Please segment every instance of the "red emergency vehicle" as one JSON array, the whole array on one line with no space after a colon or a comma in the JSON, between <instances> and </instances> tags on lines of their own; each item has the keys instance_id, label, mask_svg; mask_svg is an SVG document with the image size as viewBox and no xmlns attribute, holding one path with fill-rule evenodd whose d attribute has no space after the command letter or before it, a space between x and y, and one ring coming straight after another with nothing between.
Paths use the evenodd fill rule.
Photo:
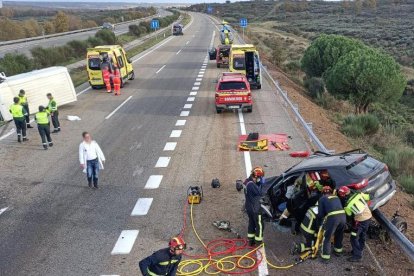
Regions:
<instances>
[{"instance_id":1,"label":"red emergency vehicle","mask_svg":"<svg viewBox=\"0 0 414 276\"><path fill-rule=\"evenodd\" d=\"M252 112L252 105L253 105L250 87L250 85L245 75L240 73L234 73L226 72L221 74L216 87L215 100L216 109L217 113L221 113L223 110L230 109L245 109L249 112Z\"/></svg>"}]
</instances>

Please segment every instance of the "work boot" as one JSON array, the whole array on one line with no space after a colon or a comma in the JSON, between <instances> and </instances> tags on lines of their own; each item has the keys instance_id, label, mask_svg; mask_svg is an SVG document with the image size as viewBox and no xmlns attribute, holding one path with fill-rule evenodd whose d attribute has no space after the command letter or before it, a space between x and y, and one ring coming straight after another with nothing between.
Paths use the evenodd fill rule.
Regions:
<instances>
[{"instance_id":1,"label":"work boot","mask_svg":"<svg viewBox=\"0 0 414 276\"><path fill-rule=\"evenodd\" d=\"M62 131L61 130L60 126L58 129L58 132Z\"/></svg>"},{"instance_id":2,"label":"work boot","mask_svg":"<svg viewBox=\"0 0 414 276\"><path fill-rule=\"evenodd\" d=\"M293 243L291 249L291 254L294 255L299 254L300 252L300 245L298 243L294 242Z\"/></svg>"},{"instance_id":3,"label":"work boot","mask_svg":"<svg viewBox=\"0 0 414 276\"><path fill-rule=\"evenodd\" d=\"M358 257L353 256L347 259L349 262L361 262L362 258L358 258Z\"/></svg>"},{"instance_id":4,"label":"work boot","mask_svg":"<svg viewBox=\"0 0 414 276\"><path fill-rule=\"evenodd\" d=\"M53 133L58 133L59 131L60 130L57 129L53 130L52 134Z\"/></svg>"},{"instance_id":5,"label":"work boot","mask_svg":"<svg viewBox=\"0 0 414 276\"><path fill-rule=\"evenodd\" d=\"M20 144L22 142L20 136L18 136L17 140Z\"/></svg>"},{"instance_id":6,"label":"work boot","mask_svg":"<svg viewBox=\"0 0 414 276\"><path fill-rule=\"evenodd\" d=\"M90 188L92 188L92 182L88 182L89 189Z\"/></svg>"},{"instance_id":7,"label":"work boot","mask_svg":"<svg viewBox=\"0 0 414 276\"><path fill-rule=\"evenodd\" d=\"M255 240L253 239L249 239L249 246L253 247L254 245L255 247Z\"/></svg>"},{"instance_id":8,"label":"work boot","mask_svg":"<svg viewBox=\"0 0 414 276\"><path fill-rule=\"evenodd\" d=\"M30 125L31 124L27 125L27 128L34 128Z\"/></svg>"},{"instance_id":9,"label":"work boot","mask_svg":"<svg viewBox=\"0 0 414 276\"><path fill-rule=\"evenodd\" d=\"M44 150L48 150L48 146L47 145L43 145Z\"/></svg>"},{"instance_id":10,"label":"work boot","mask_svg":"<svg viewBox=\"0 0 414 276\"><path fill-rule=\"evenodd\" d=\"M29 141L29 139L27 138L23 138L23 142Z\"/></svg>"},{"instance_id":11,"label":"work boot","mask_svg":"<svg viewBox=\"0 0 414 276\"><path fill-rule=\"evenodd\" d=\"M49 142L49 147L53 147L53 142Z\"/></svg>"},{"instance_id":12,"label":"work boot","mask_svg":"<svg viewBox=\"0 0 414 276\"><path fill-rule=\"evenodd\" d=\"M333 253L336 257L340 257L344 255L343 254L342 252L338 252L334 251Z\"/></svg>"}]
</instances>

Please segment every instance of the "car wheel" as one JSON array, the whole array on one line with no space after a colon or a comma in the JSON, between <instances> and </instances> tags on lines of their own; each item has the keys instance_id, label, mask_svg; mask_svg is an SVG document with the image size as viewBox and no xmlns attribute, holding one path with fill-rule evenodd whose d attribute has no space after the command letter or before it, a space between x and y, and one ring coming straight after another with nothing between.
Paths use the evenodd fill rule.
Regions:
<instances>
[{"instance_id":1,"label":"car wheel","mask_svg":"<svg viewBox=\"0 0 414 276\"><path fill-rule=\"evenodd\" d=\"M120 87L123 88L125 84L125 83L121 77L121 80Z\"/></svg>"},{"instance_id":2,"label":"car wheel","mask_svg":"<svg viewBox=\"0 0 414 276\"><path fill-rule=\"evenodd\" d=\"M217 64L217 68L220 68L220 64L218 62Z\"/></svg>"},{"instance_id":3,"label":"car wheel","mask_svg":"<svg viewBox=\"0 0 414 276\"><path fill-rule=\"evenodd\" d=\"M222 113L222 109L218 108L216 108L216 110L217 114L218 114Z\"/></svg>"},{"instance_id":4,"label":"car wheel","mask_svg":"<svg viewBox=\"0 0 414 276\"><path fill-rule=\"evenodd\" d=\"M134 80L135 79L135 75L134 71L132 71L129 77L129 80Z\"/></svg>"},{"instance_id":5,"label":"car wheel","mask_svg":"<svg viewBox=\"0 0 414 276\"><path fill-rule=\"evenodd\" d=\"M252 106L248 108L247 107L247 112L250 113L252 112Z\"/></svg>"},{"instance_id":6,"label":"car wheel","mask_svg":"<svg viewBox=\"0 0 414 276\"><path fill-rule=\"evenodd\" d=\"M260 83L258 86L257 84L257 89L262 89L260 88L262 87Z\"/></svg>"}]
</instances>

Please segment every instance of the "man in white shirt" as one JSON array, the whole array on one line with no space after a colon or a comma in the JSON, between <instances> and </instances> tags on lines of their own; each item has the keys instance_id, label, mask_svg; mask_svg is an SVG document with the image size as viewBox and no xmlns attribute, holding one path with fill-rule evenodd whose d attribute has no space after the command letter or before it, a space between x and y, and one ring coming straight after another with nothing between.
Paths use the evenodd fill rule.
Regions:
<instances>
[{"instance_id":1,"label":"man in white shirt","mask_svg":"<svg viewBox=\"0 0 414 276\"><path fill-rule=\"evenodd\" d=\"M103 169L103 165L105 162L105 157L101 149L96 141L92 140L91 135L87 132L82 132L83 142L79 146L79 161L84 173L86 173L89 187L92 188L92 180L93 182L94 188L98 189L98 180L99 170Z\"/></svg>"}]
</instances>

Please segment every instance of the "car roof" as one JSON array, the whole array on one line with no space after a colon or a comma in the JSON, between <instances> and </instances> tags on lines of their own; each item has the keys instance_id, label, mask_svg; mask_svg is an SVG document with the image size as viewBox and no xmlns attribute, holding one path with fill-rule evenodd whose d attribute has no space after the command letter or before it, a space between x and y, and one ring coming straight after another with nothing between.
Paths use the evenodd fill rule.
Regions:
<instances>
[{"instance_id":1,"label":"car roof","mask_svg":"<svg viewBox=\"0 0 414 276\"><path fill-rule=\"evenodd\" d=\"M349 165L360 158L364 157L367 154L358 153L356 154L332 155L313 155L299 163L292 168L292 171L299 171L308 170L316 168L323 168L327 169L337 167L344 167Z\"/></svg>"},{"instance_id":2,"label":"car roof","mask_svg":"<svg viewBox=\"0 0 414 276\"><path fill-rule=\"evenodd\" d=\"M244 74L238 73L224 72L220 78L220 82L228 82L233 81L246 82L247 80Z\"/></svg>"}]
</instances>

